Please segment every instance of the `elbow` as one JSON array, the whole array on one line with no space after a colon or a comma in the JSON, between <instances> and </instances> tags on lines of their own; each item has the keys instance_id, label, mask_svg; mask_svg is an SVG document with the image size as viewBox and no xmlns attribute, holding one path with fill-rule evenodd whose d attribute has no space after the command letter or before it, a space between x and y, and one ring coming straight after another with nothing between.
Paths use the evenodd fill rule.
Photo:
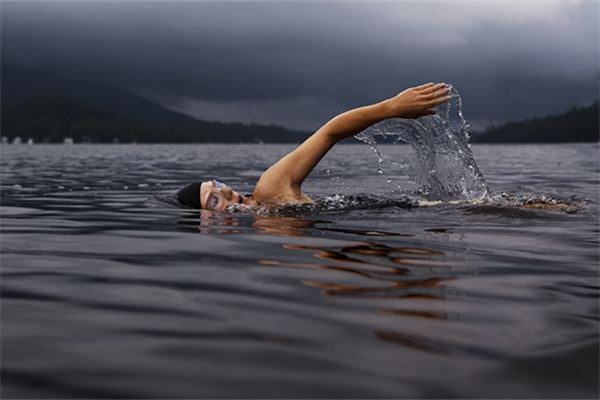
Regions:
<instances>
[{"instance_id":1,"label":"elbow","mask_svg":"<svg viewBox=\"0 0 600 400\"><path fill-rule=\"evenodd\" d=\"M331 120L320 129L316 132L315 136L320 136L325 143L332 146L343 138L343 136L336 125L334 120Z\"/></svg>"}]
</instances>

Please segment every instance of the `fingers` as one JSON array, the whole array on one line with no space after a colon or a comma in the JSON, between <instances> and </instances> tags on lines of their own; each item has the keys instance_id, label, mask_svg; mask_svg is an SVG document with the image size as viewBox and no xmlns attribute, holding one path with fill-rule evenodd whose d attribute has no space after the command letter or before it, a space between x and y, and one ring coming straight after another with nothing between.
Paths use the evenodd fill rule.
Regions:
<instances>
[{"instance_id":1,"label":"fingers","mask_svg":"<svg viewBox=\"0 0 600 400\"><path fill-rule=\"evenodd\" d=\"M448 90L450 86L444 83L439 83L434 85L433 85L421 90L421 94L428 94L439 90L444 89Z\"/></svg>"},{"instance_id":2,"label":"fingers","mask_svg":"<svg viewBox=\"0 0 600 400\"><path fill-rule=\"evenodd\" d=\"M415 87L415 89L424 89L429 87L434 86L434 83L432 82L431 82Z\"/></svg>"},{"instance_id":3,"label":"fingers","mask_svg":"<svg viewBox=\"0 0 600 400\"><path fill-rule=\"evenodd\" d=\"M436 83L431 82L418 86L414 88L422 93L430 92L431 91L436 90L442 87L446 87L450 86L445 83Z\"/></svg>"},{"instance_id":4,"label":"fingers","mask_svg":"<svg viewBox=\"0 0 600 400\"><path fill-rule=\"evenodd\" d=\"M435 85L434 89L429 89L426 93L422 93L423 98L427 100L431 100L441 96L448 95L450 90L449 87L444 84L440 85Z\"/></svg>"},{"instance_id":5,"label":"fingers","mask_svg":"<svg viewBox=\"0 0 600 400\"><path fill-rule=\"evenodd\" d=\"M446 95L448 96L438 97L433 99L427 102L427 106L431 108L441 104L445 103L450 100L452 96L450 96Z\"/></svg>"}]
</instances>

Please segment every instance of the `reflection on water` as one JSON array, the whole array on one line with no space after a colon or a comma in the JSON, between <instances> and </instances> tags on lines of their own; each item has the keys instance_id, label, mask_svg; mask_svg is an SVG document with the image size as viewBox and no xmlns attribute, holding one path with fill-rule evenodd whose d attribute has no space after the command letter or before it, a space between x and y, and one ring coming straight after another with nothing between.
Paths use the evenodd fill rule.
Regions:
<instances>
[{"instance_id":1,"label":"reflection on water","mask_svg":"<svg viewBox=\"0 0 600 400\"><path fill-rule=\"evenodd\" d=\"M256 260L262 266L299 269L328 272L328 280L319 280L316 274L314 278L298 281L305 286L318 289L323 296L340 296L366 300L383 299L394 301L409 299L413 308L400 304L388 305L374 308L372 312L391 317L403 317L441 320L448 319L448 313L427 309L430 300L457 299L457 291L448 289L444 284L459 277L453 271L458 270L456 257L450 259L443 250L406 246L392 246L370 240L366 242L358 242L347 245L329 246L304 245L291 242L281 245L286 250L310 253L314 258L326 262L293 262L266 257ZM287 237L301 237L321 231L338 233L359 237L375 237L412 238L412 234L370 229L331 228L331 221L317 220L288 216L264 216L251 213L235 214L201 210L197 212L189 212L179 224L202 234L236 234L244 232L244 225L249 225L259 233ZM375 330L374 335L377 339L419 350L443 353L457 346L451 343L434 342L418 335L410 335L394 330ZM431 228L426 230L447 241L449 229ZM348 276L357 277L360 283L348 283Z\"/></svg>"},{"instance_id":2,"label":"reflection on water","mask_svg":"<svg viewBox=\"0 0 600 400\"><path fill-rule=\"evenodd\" d=\"M448 299L448 293L443 283L457 278L452 273L436 274L439 268L452 268L452 264L446 259L444 251L412 247L391 247L384 244L370 241L344 246L336 246L330 247L287 244L282 247L289 250L310 252L316 259L329 261L326 263L296 263L264 258L259 260L260 264L272 267L295 268L333 272L338 274L327 274L330 278L326 281L318 280L306 280L300 281L306 286L319 289L323 296L343 296L368 300L377 299L399 300L406 299L419 301L444 300ZM377 330L373 332L377 339L409 347L416 350L445 352L444 347L439 345L435 348L427 344L427 339L416 335L407 335L399 331ZM399 308L403 305L382 307L375 311L387 316L439 319L447 319L447 314L434 311L424 311L419 303L412 301L414 308ZM361 236L400 236L407 237L412 235L357 229L341 229L321 228L316 225L316 229L339 232ZM276 217L269 223L281 226L299 224L287 218L281 221ZM349 274L360 277L361 284L345 283ZM424 277L421 268L431 268ZM412 272L415 266L420 267L418 273Z\"/></svg>"},{"instance_id":3,"label":"reflection on water","mask_svg":"<svg viewBox=\"0 0 600 400\"><path fill-rule=\"evenodd\" d=\"M251 213L238 214L225 212L218 212L207 210L190 211L186 210L186 213L179 219L178 224L181 230L211 235L214 234L236 234L248 231L247 227L248 223L259 233L265 233L286 236L302 236L306 231L314 226L317 221L293 217L262 216L257 214Z\"/></svg>"},{"instance_id":4,"label":"reflection on water","mask_svg":"<svg viewBox=\"0 0 600 400\"><path fill-rule=\"evenodd\" d=\"M312 270L320 270L337 273L325 281L315 279L299 281L305 286L320 289L320 293L325 296L342 296L369 300L376 299L401 300L447 300L450 295L456 298L456 290L451 293L443 284L457 278L452 272L457 259L449 260L441 250L404 246L391 247L383 243L370 241L341 246L323 246L301 245L291 243L282 245L285 250L308 252L316 259L328 262L297 263L263 257L256 261L263 266ZM334 228L327 226L331 222L292 217L264 216L251 214L243 216L252 219L251 227L262 233L283 236L304 236L308 229L320 231L341 233L358 236L391 237L412 237L410 234L368 229ZM235 227L243 224L239 215L202 210L196 213L198 220L197 232L204 234L226 234L241 233ZM425 310L417 303L412 302L415 308L402 308L402 305L381 307L372 311L387 316L437 319L447 319L448 315L442 312ZM427 340L418 336L410 336L398 331L387 331L375 330L374 335L378 339L401 345L405 345L417 350L433 351L431 346L424 344ZM362 278L360 284L346 284L348 274ZM448 229L432 228L426 231L441 234L447 233ZM442 352L444 347L438 344L434 351ZM339 281L334 280L335 276L340 276Z\"/></svg>"},{"instance_id":5,"label":"reflection on water","mask_svg":"<svg viewBox=\"0 0 600 400\"><path fill-rule=\"evenodd\" d=\"M319 221L308 220L300 218L290 217L266 217L257 215L253 216L254 220L252 226L257 229L258 232L262 233L266 233L284 236L303 236L307 231L309 229L315 226Z\"/></svg>"}]
</instances>

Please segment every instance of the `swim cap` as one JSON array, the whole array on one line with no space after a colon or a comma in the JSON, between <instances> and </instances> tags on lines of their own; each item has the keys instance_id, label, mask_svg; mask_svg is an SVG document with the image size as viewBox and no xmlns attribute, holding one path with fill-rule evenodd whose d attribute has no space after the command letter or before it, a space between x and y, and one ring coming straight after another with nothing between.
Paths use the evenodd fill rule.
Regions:
<instances>
[{"instance_id":1,"label":"swim cap","mask_svg":"<svg viewBox=\"0 0 600 400\"><path fill-rule=\"evenodd\" d=\"M190 207L194 208L201 209L200 192L201 182L193 182L188 184L179 190L176 195L179 202L184 205Z\"/></svg>"}]
</instances>

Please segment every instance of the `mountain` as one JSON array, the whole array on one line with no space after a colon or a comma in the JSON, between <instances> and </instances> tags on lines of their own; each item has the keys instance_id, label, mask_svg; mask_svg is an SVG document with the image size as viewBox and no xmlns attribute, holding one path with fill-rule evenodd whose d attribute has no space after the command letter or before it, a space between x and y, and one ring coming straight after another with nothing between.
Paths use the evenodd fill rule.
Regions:
<instances>
[{"instance_id":1,"label":"mountain","mask_svg":"<svg viewBox=\"0 0 600 400\"><path fill-rule=\"evenodd\" d=\"M488 128L484 133L472 136L472 142L479 143L556 143L579 142L598 142L600 138L600 122L599 103L596 102L589 106L580 108L576 107L562 114L540 118L536 118L518 122L510 122L497 127Z\"/></svg>"},{"instance_id":2,"label":"mountain","mask_svg":"<svg viewBox=\"0 0 600 400\"><path fill-rule=\"evenodd\" d=\"M119 115L111 111L99 108L80 100L66 97L48 96L30 97L21 104L14 105L2 103L2 119L1 123L2 135L11 140L17 136L23 139L32 139L36 142L63 142L64 137L70 137L76 142L97 142L101 143L116 142L201 142L215 140L215 135L211 132L204 129L189 127L178 127L171 124L144 122Z\"/></svg>"},{"instance_id":3,"label":"mountain","mask_svg":"<svg viewBox=\"0 0 600 400\"><path fill-rule=\"evenodd\" d=\"M62 137L68 136L77 141L77 137L84 137L93 142L111 141L115 138L121 141L129 141L134 137L136 142L255 142L259 141L288 143L302 141L308 136L308 132L300 132L273 125L265 126L261 125L204 121L173 111L125 90L85 80L70 79L38 70L17 66L1 64L2 136L40 139L46 139L51 142L62 141ZM87 133L76 131L86 121ZM51 130L34 132L34 127ZM96 129L106 129L102 134Z\"/></svg>"},{"instance_id":4,"label":"mountain","mask_svg":"<svg viewBox=\"0 0 600 400\"><path fill-rule=\"evenodd\" d=\"M290 131L276 126L247 125L197 121L193 124L160 123L144 121L120 115L109 110L99 108L79 99L59 96L39 96L30 98L19 104L2 104L1 132L10 141L17 136L25 140L30 138L37 142L51 143L62 142L65 137L69 137L76 142L99 143L125 142L148 143L243 142L271 142L275 143L298 142L306 137L306 133Z\"/></svg>"}]
</instances>

